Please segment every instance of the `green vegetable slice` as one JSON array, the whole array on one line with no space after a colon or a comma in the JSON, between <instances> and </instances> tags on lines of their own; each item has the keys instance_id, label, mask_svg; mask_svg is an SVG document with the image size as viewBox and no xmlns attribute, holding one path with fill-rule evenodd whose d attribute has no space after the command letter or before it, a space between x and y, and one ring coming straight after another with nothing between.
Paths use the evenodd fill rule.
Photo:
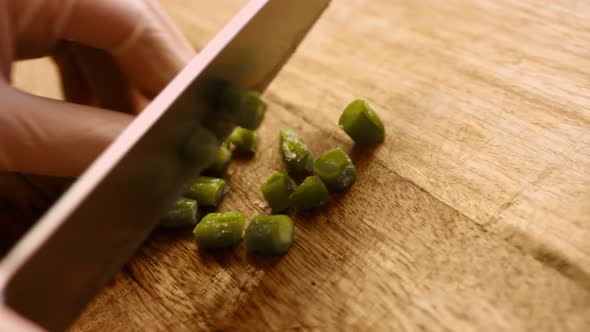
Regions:
<instances>
[{"instance_id":1,"label":"green vegetable slice","mask_svg":"<svg viewBox=\"0 0 590 332\"><path fill-rule=\"evenodd\" d=\"M295 188L295 182L285 173L276 171L272 174L261 187L261 190L265 199L272 210L273 213L281 212L289 208L289 197Z\"/></svg>"},{"instance_id":2,"label":"green vegetable slice","mask_svg":"<svg viewBox=\"0 0 590 332\"><path fill-rule=\"evenodd\" d=\"M217 207L222 201L226 184L223 179L203 176L199 176L184 192L182 196L196 200L200 206L208 206Z\"/></svg>"},{"instance_id":3,"label":"green vegetable slice","mask_svg":"<svg viewBox=\"0 0 590 332\"><path fill-rule=\"evenodd\" d=\"M179 198L175 203L173 208L169 210L165 216L161 218L159 222L159 226L163 228L179 228L184 227L193 226L197 223L198 211L198 204L196 200L185 198Z\"/></svg>"},{"instance_id":4,"label":"green vegetable slice","mask_svg":"<svg viewBox=\"0 0 590 332\"><path fill-rule=\"evenodd\" d=\"M234 145L236 152L243 153L255 153L257 148L258 142L258 135L256 131L240 127L236 127L233 131L228 138L228 141Z\"/></svg>"},{"instance_id":5,"label":"green vegetable slice","mask_svg":"<svg viewBox=\"0 0 590 332\"><path fill-rule=\"evenodd\" d=\"M355 100L346 107L339 120L339 126L357 143L361 145L373 145L382 142L385 136L385 131L383 123L379 117L368 103L363 100Z\"/></svg>"},{"instance_id":6,"label":"green vegetable slice","mask_svg":"<svg viewBox=\"0 0 590 332\"><path fill-rule=\"evenodd\" d=\"M309 176L301 183L289 197L289 202L291 206L299 210L303 211L324 205L329 199L329 192L324 184L318 176Z\"/></svg>"},{"instance_id":7,"label":"green vegetable slice","mask_svg":"<svg viewBox=\"0 0 590 332\"><path fill-rule=\"evenodd\" d=\"M205 128L199 126L190 132L190 135L181 147L181 156L183 160L190 163L201 171L209 167L214 161L216 152L219 146L219 141L215 134Z\"/></svg>"},{"instance_id":8,"label":"green vegetable slice","mask_svg":"<svg viewBox=\"0 0 590 332\"><path fill-rule=\"evenodd\" d=\"M287 169L288 173L294 176L304 176L308 174L312 171L315 157L314 155L304 142L301 136L296 132L294 130L287 127L283 127L280 132L280 146L283 160Z\"/></svg>"},{"instance_id":9,"label":"green vegetable slice","mask_svg":"<svg viewBox=\"0 0 590 332\"><path fill-rule=\"evenodd\" d=\"M205 171L205 174L208 174L216 176L222 176L225 172L231 160L232 154L231 150L228 149L225 144L217 150L213 164Z\"/></svg>"},{"instance_id":10,"label":"green vegetable slice","mask_svg":"<svg viewBox=\"0 0 590 332\"><path fill-rule=\"evenodd\" d=\"M204 249L217 249L230 247L235 245L240 241L244 225L245 215L240 212L228 212L224 213L209 213L197 224L193 231L198 247Z\"/></svg>"},{"instance_id":11,"label":"green vegetable slice","mask_svg":"<svg viewBox=\"0 0 590 332\"><path fill-rule=\"evenodd\" d=\"M329 190L334 191L342 191L352 184L356 177L357 173L354 165L348 155L340 148L335 148L324 153L315 161L314 168L314 172L319 177Z\"/></svg>"},{"instance_id":12,"label":"green vegetable slice","mask_svg":"<svg viewBox=\"0 0 590 332\"><path fill-rule=\"evenodd\" d=\"M258 128L263 119L267 109L267 105L260 97L259 93L253 90L245 89L234 85L228 84L223 90L221 97L221 107L227 111L233 119L236 124L247 129L254 130Z\"/></svg>"},{"instance_id":13,"label":"green vegetable slice","mask_svg":"<svg viewBox=\"0 0 590 332\"><path fill-rule=\"evenodd\" d=\"M244 241L244 246L247 253L256 253L264 255L278 255L286 253L292 245L294 238L294 225L292 220L286 215L274 215L270 216L257 216L251 221L245 232Z\"/></svg>"}]
</instances>

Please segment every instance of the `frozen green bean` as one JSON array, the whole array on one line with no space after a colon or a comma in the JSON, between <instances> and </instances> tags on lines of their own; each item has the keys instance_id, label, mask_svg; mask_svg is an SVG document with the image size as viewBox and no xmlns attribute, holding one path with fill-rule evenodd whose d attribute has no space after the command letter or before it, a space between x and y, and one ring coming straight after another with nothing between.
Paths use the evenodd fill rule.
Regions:
<instances>
[{"instance_id":1,"label":"frozen green bean","mask_svg":"<svg viewBox=\"0 0 590 332\"><path fill-rule=\"evenodd\" d=\"M300 177L307 175L312 171L315 157L314 155L304 142L301 136L296 132L294 130L287 127L283 127L280 132L280 146L283 160L289 174L293 176Z\"/></svg>"},{"instance_id":2,"label":"frozen green bean","mask_svg":"<svg viewBox=\"0 0 590 332\"><path fill-rule=\"evenodd\" d=\"M271 216L259 216L254 218L250 223L245 232L244 241L244 246L247 253L255 253L265 255L277 255L286 253L292 244L294 239L294 225L292 220L286 215L273 215Z\"/></svg>"},{"instance_id":3,"label":"frozen green bean","mask_svg":"<svg viewBox=\"0 0 590 332\"><path fill-rule=\"evenodd\" d=\"M228 84L223 90L221 97L221 107L229 113L235 123L240 126L252 130L257 129L262 121L266 112L267 106L265 102L260 97L259 93L253 90L245 89L234 85Z\"/></svg>"},{"instance_id":4,"label":"frozen green bean","mask_svg":"<svg viewBox=\"0 0 590 332\"><path fill-rule=\"evenodd\" d=\"M289 197L295 188L295 182L285 173L279 172L277 171L272 174L261 187L263 195L273 213L281 212L289 208Z\"/></svg>"},{"instance_id":5,"label":"frozen green bean","mask_svg":"<svg viewBox=\"0 0 590 332\"><path fill-rule=\"evenodd\" d=\"M317 158L314 165L314 173L319 177L329 190L334 191L342 191L348 187L355 180L357 172L355 167L348 155L340 148L336 148L326 152Z\"/></svg>"},{"instance_id":6,"label":"frozen green bean","mask_svg":"<svg viewBox=\"0 0 590 332\"><path fill-rule=\"evenodd\" d=\"M385 131L383 123L380 118L366 101L362 100L355 100L346 107L339 120L339 126L357 143L361 145L373 145L382 142L385 136Z\"/></svg>"},{"instance_id":7,"label":"frozen green bean","mask_svg":"<svg viewBox=\"0 0 590 332\"><path fill-rule=\"evenodd\" d=\"M200 206L208 206L217 207L222 201L226 185L224 179L203 176L199 176L184 192L182 196L196 200Z\"/></svg>"},{"instance_id":8,"label":"frozen green bean","mask_svg":"<svg viewBox=\"0 0 590 332\"><path fill-rule=\"evenodd\" d=\"M237 244L241 238L244 225L244 221L245 217L243 213L239 212L228 212L224 213L209 213L197 224L193 231L194 236L199 248L206 249L215 249L231 247Z\"/></svg>"},{"instance_id":9,"label":"frozen green bean","mask_svg":"<svg viewBox=\"0 0 590 332\"><path fill-rule=\"evenodd\" d=\"M255 153L257 148L258 142L258 135L256 131L240 127L236 127L233 131L228 138L229 142L232 143L235 148L235 151L241 153Z\"/></svg>"},{"instance_id":10,"label":"frozen green bean","mask_svg":"<svg viewBox=\"0 0 590 332\"><path fill-rule=\"evenodd\" d=\"M183 145L181 145L181 153L182 159L188 162L200 171L201 171L209 167L213 162L215 158L215 154L220 144L218 139L213 132L205 128L199 126L190 131Z\"/></svg>"},{"instance_id":11,"label":"frozen green bean","mask_svg":"<svg viewBox=\"0 0 590 332\"><path fill-rule=\"evenodd\" d=\"M225 172L231 160L232 154L228 148L225 144L219 148L216 153L213 164L205 171L205 174L217 176L222 176Z\"/></svg>"},{"instance_id":12,"label":"frozen green bean","mask_svg":"<svg viewBox=\"0 0 590 332\"><path fill-rule=\"evenodd\" d=\"M197 223L198 213L198 204L196 200L185 198L179 198L175 203L173 208L168 211L166 215L161 218L159 222L159 226L163 228L177 228L184 227L193 226Z\"/></svg>"},{"instance_id":13,"label":"frozen green bean","mask_svg":"<svg viewBox=\"0 0 590 332\"><path fill-rule=\"evenodd\" d=\"M310 209L324 205L329 199L329 193L325 185L318 176L309 176L301 183L289 197L289 202L291 206L301 211L310 210Z\"/></svg>"}]
</instances>

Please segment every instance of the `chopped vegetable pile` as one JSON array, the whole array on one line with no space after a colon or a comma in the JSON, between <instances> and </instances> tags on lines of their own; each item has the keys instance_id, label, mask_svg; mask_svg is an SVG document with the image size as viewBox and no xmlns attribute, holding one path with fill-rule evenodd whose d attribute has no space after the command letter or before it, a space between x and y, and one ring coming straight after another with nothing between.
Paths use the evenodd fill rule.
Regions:
<instances>
[{"instance_id":1,"label":"chopped vegetable pile","mask_svg":"<svg viewBox=\"0 0 590 332\"><path fill-rule=\"evenodd\" d=\"M233 152L252 155L257 151L259 137L256 130L264 118L267 106L257 92L227 84L222 90L217 104L223 114L228 114L227 119L215 119L209 125L220 128L228 126L228 122L237 125L223 144L216 151L210 149L216 144L208 144L207 151L203 151L202 142L214 141L225 136L217 133L217 139L205 129L198 130L185 149L190 157L196 160L207 158L213 161L204 172L207 176L200 176L184 190L183 195L160 221L159 225L163 228L194 227L194 237L199 248L204 250L235 247L244 236L244 249L248 254L281 255L288 251L294 241L294 223L288 215L280 214L291 209L302 212L323 206L329 202L331 193L342 192L351 186L357 177L357 170L351 159L343 149L337 147L321 154L317 159L300 134L288 127L281 128L279 135L281 157L287 172L274 171L260 187L263 196L271 210L271 215L261 215L252 219L244 232L245 216L242 212L209 213L198 222L200 207L216 208L220 205L226 190L226 183L222 178L232 158ZM355 100L346 107L339 119L338 125L358 146L376 145L384 140L385 132L383 123L370 105L364 100ZM298 186L293 179L301 181Z\"/></svg>"}]
</instances>

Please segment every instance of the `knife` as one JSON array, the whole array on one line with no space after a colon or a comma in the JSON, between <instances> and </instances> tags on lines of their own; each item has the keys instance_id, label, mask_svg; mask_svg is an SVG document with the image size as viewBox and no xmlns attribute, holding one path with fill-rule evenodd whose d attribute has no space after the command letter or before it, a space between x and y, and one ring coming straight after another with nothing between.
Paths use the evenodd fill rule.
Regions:
<instances>
[{"instance_id":1,"label":"knife","mask_svg":"<svg viewBox=\"0 0 590 332\"><path fill-rule=\"evenodd\" d=\"M68 327L92 298L123 266L155 227L158 219L179 195L184 184L203 168L199 161L198 145L190 144L198 136L204 116L215 112L212 94L220 81L227 82L263 92L328 5L331 0L251 0L237 14L95 161L16 245L0 264L0 307L6 306L51 331L62 331Z\"/></svg>"}]
</instances>

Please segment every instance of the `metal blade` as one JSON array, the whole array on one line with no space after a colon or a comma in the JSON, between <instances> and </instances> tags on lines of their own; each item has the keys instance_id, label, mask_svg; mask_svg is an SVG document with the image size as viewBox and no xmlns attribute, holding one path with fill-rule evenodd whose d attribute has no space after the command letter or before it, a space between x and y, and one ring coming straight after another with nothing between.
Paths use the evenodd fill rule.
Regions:
<instances>
[{"instance_id":1,"label":"metal blade","mask_svg":"<svg viewBox=\"0 0 590 332\"><path fill-rule=\"evenodd\" d=\"M77 316L91 299L122 267L154 228L158 217L178 196L183 185L199 171L198 155L187 154L186 148L203 116L212 111L210 85L220 79L262 91L271 81L328 4L330 0L255 0L248 3L230 22L91 166L18 244L13 249L0 265L0 295L3 303L50 330L63 331Z\"/></svg>"}]
</instances>

